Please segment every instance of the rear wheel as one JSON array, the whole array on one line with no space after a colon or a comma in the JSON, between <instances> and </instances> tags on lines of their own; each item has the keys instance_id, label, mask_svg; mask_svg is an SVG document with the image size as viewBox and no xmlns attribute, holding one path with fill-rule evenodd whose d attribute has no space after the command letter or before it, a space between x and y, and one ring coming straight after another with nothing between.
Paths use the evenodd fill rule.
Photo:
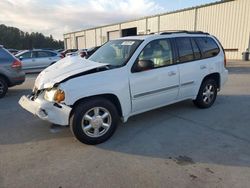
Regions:
<instances>
[{"instance_id":1,"label":"rear wheel","mask_svg":"<svg viewBox=\"0 0 250 188\"><path fill-rule=\"evenodd\" d=\"M75 108L70 120L70 128L73 134L80 142L93 145L102 143L109 139L112 136L116 129L118 121L118 114L115 106L108 100L104 98L98 98L88 101L84 101L78 104Z\"/></svg>"},{"instance_id":2,"label":"rear wheel","mask_svg":"<svg viewBox=\"0 0 250 188\"><path fill-rule=\"evenodd\" d=\"M8 85L6 81L3 77L0 77L0 98L4 97L6 94L8 90Z\"/></svg>"},{"instance_id":3,"label":"rear wheel","mask_svg":"<svg viewBox=\"0 0 250 188\"><path fill-rule=\"evenodd\" d=\"M202 83L198 94L196 100L193 101L196 106L200 108L207 108L211 107L216 99L217 95L217 91L218 87L216 81L212 79L208 79L204 81Z\"/></svg>"}]
</instances>

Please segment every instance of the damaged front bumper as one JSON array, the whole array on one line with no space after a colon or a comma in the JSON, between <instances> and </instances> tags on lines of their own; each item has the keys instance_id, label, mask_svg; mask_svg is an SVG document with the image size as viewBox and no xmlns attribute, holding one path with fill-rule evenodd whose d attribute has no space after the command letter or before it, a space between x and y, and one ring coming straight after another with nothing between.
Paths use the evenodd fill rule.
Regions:
<instances>
[{"instance_id":1,"label":"damaged front bumper","mask_svg":"<svg viewBox=\"0 0 250 188\"><path fill-rule=\"evenodd\" d=\"M66 105L62 104L55 103L46 101L42 96L42 94L35 99L31 96L22 96L19 101L19 104L25 109L31 113L35 115L36 115L43 120L45 120L58 125L67 126L69 123L69 119L70 113L72 108Z\"/></svg>"}]
</instances>

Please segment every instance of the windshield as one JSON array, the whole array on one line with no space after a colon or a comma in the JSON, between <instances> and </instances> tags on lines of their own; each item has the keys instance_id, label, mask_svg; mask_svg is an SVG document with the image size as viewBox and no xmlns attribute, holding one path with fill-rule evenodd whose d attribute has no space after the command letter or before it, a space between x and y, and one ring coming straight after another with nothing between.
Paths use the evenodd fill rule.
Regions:
<instances>
[{"instance_id":1,"label":"windshield","mask_svg":"<svg viewBox=\"0 0 250 188\"><path fill-rule=\"evenodd\" d=\"M89 61L90 60L101 63L106 63L112 66L117 67L125 65L129 59L135 51L142 41L140 40L113 40L115 41L110 41L105 44L97 50L94 54L89 57Z\"/></svg>"}]
</instances>

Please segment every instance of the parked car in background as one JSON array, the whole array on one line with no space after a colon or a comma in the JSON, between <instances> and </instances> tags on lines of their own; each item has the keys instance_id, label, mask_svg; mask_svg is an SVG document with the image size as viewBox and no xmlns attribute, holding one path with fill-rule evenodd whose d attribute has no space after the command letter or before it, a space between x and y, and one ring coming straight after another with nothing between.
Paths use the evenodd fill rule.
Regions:
<instances>
[{"instance_id":1,"label":"parked car in background","mask_svg":"<svg viewBox=\"0 0 250 188\"><path fill-rule=\"evenodd\" d=\"M87 58L86 59L92 55L96 50L100 48L100 46L95 46L97 47L94 47L86 49L82 49L78 51L78 55L83 58Z\"/></svg>"},{"instance_id":2,"label":"parked car in background","mask_svg":"<svg viewBox=\"0 0 250 188\"><path fill-rule=\"evenodd\" d=\"M101 47L99 46L95 46L97 47L94 47L87 49L86 53L87 51L87 53L85 57L87 59Z\"/></svg>"},{"instance_id":3,"label":"parked car in background","mask_svg":"<svg viewBox=\"0 0 250 188\"><path fill-rule=\"evenodd\" d=\"M59 49L55 50L56 52L60 53L64 51L64 49Z\"/></svg>"},{"instance_id":4,"label":"parked car in background","mask_svg":"<svg viewBox=\"0 0 250 188\"><path fill-rule=\"evenodd\" d=\"M19 50L13 49L7 49L10 53L14 55L18 53Z\"/></svg>"},{"instance_id":5,"label":"parked car in background","mask_svg":"<svg viewBox=\"0 0 250 188\"><path fill-rule=\"evenodd\" d=\"M225 52L219 41L213 36L207 33L182 31L183 32L168 32L160 34L140 36L128 37L108 41L91 56L87 59L81 58L77 56L70 58L65 58L45 70L37 77L32 94L21 98L19 102L23 108L44 120L64 126L69 125L74 136L80 141L87 144L98 144L104 142L112 136L116 129L119 120L126 122L131 116L170 104L189 99L199 108L208 108L213 105L220 90L226 81L228 76L228 72L225 66L226 64Z\"/></svg>"},{"instance_id":6,"label":"parked car in background","mask_svg":"<svg viewBox=\"0 0 250 188\"><path fill-rule=\"evenodd\" d=\"M74 52L67 53L65 57L72 56L77 56L78 55L78 51Z\"/></svg>"},{"instance_id":7,"label":"parked car in background","mask_svg":"<svg viewBox=\"0 0 250 188\"><path fill-rule=\"evenodd\" d=\"M6 94L8 90L8 88L17 85L22 84L25 80L25 74L22 70L22 63L14 56L7 50L2 46L0 46L0 98L4 97Z\"/></svg>"},{"instance_id":8,"label":"parked car in background","mask_svg":"<svg viewBox=\"0 0 250 188\"><path fill-rule=\"evenodd\" d=\"M52 48L41 48L39 49L44 50L57 51Z\"/></svg>"},{"instance_id":9,"label":"parked car in background","mask_svg":"<svg viewBox=\"0 0 250 188\"><path fill-rule=\"evenodd\" d=\"M9 52L14 55L18 53L19 50L13 49L8 49Z\"/></svg>"},{"instance_id":10,"label":"parked car in background","mask_svg":"<svg viewBox=\"0 0 250 188\"><path fill-rule=\"evenodd\" d=\"M35 49L33 50L26 50L16 54L16 57L22 61L23 65L23 70L26 72L35 72L40 71L49 66L53 64L62 58L64 57L59 53L55 52L56 51L46 50Z\"/></svg>"},{"instance_id":11,"label":"parked car in background","mask_svg":"<svg viewBox=\"0 0 250 188\"><path fill-rule=\"evenodd\" d=\"M77 52L79 50L77 49L66 49L68 50L65 50L62 52L61 53L65 58L66 54L74 52Z\"/></svg>"},{"instance_id":12,"label":"parked car in background","mask_svg":"<svg viewBox=\"0 0 250 188\"><path fill-rule=\"evenodd\" d=\"M87 55L87 49L79 49L78 51L78 55L83 58Z\"/></svg>"}]
</instances>

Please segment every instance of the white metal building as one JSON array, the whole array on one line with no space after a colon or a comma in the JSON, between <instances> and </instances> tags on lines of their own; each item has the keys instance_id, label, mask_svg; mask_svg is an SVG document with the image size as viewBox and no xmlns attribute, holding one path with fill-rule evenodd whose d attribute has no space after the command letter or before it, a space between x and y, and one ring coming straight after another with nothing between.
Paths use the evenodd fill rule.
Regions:
<instances>
[{"instance_id":1,"label":"white metal building","mask_svg":"<svg viewBox=\"0 0 250 188\"><path fill-rule=\"evenodd\" d=\"M250 0L226 0L209 4L167 13L141 18L141 19L108 25L88 29L64 34L65 49L76 48L80 49L84 48L88 48L101 45L107 41L113 39L126 36L137 35L161 32L169 30L181 30L204 31L216 36L220 40L226 51L227 57L229 59L241 59L243 51L250 47Z\"/></svg>"}]
</instances>

